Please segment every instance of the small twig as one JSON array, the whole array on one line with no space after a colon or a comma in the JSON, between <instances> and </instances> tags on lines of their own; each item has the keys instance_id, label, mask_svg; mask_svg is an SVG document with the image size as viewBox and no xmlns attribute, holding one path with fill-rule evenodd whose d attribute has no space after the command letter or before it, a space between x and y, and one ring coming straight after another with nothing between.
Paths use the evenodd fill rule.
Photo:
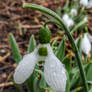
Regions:
<instances>
[{"instance_id":1,"label":"small twig","mask_svg":"<svg viewBox=\"0 0 92 92\"><path fill-rule=\"evenodd\" d=\"M13 85L13 82L8 82L6 83L2 83L1 82L0 87L5 87Z\"/></svg>"}]
</instances>

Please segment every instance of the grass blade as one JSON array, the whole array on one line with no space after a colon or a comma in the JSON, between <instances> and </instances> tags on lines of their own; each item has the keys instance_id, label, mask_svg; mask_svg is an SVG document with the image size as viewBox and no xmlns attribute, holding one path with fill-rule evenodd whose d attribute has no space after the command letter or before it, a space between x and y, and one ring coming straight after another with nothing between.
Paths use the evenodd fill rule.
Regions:
<instances>
[{"instance_id":1,"label":"grass blade","mask_svg":"<svg viewBox=\"0 0 92 92\"><path fill-rule=\"evenodd\" d=\"M10 44L13 55L14 59L16 62L17 65L19 62L22 58L22 57L19 50L18 46L14 37L13 34L10 33L9 36Z\"/></svg>"}]
</instances>

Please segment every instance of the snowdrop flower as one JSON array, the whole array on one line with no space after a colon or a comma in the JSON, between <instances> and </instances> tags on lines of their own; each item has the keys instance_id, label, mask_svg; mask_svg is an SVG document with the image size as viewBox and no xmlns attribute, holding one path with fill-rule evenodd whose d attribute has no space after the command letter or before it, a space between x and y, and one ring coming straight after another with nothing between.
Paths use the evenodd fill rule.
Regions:
<instances>
[{"instance_id":1,"label":"snowdrop flower","mask_svg":"<svg viewBox=\"0 0 92 92\"><path fill-rule=\"evenodd\" d=\"M80 0L80 4L87 8L91 8L92 6L92 0L87 1L89 0Z\"/></svg>"},{"instance_id":2,"label":"snowdrop flower","mask_svg":"<svg viewBox=\"0 0 92 92\"><path fill-rule=\"evenodd\" d=\"M87 8L92 8L92 0L90 0L88 3Z\"/></svg>"},{"instance_id":3,"label":"snowdrop flower","mask_svg":"<svg viewBox=\"0 0 92 92\"><path fill-rule=\"evenodd\" d=\"M83 21L88 22L88 17L86 15L83 20Z\"/></svg>"},{"instance_id":4,"label":"snowdrop flower","mask_svg":"<svg viewBox=\"0 0 92 92\"><path fill-rule=\"evenodd\" d=\"M20 62L16 69L15 68L14 79L15 83L20 84L26 81L32 73L34 69L35 65L38 61L45 61L44 68L44 76L47 83L51 88L58 92L65 92L66 84L67 77L66 76L66 72L64 66L60 61L54 54L52 49L49 43L50 39L50 32L47 27L44 28L43 26L40 30L39 35L39 39L40 43L35 49L32 53L25 55L21 61Z\"/></svg>"},{"instance_id":5,"label":"snowdrop flower","mask_svg":"<svg viewBox=\"0 0 92 92\"><path fill-rule=\"evenodd\" d=\"M91 43L92 43L92 35L88 33L88 38Z\"/></svg>"},{"instance_id":6,"label":"snowdrop flower","mask_svg":"<svg viewBox=\"0 0 92 92\"><path fill-rule=\"evenodd\" d=\"M86 7L88 4L88 0L80 0L80 4Z\"/></svg>"},{"instance_id":7,"label":"snowdrop flower","mask_svg":"<svg viewBox=\"0 0 92 92\"><path fill-rule=\"evenodd\" d=\"M71 9L70 13L71 15L76 16L77 14L77 10L73 8L74 9Z\"/></svg>"},{"instance_id":8,"label":"snowdrop flower","mask_svg":"<svg viewBox=\"0 0 92 92\"><path fill-rule=\"evenodd\" d=\"M63 18L63 20L67 27L70 27L74 25L74 21L67 15L69 14L64 14L62 20Z\"/></svg>"},{"instance_id":9,"label":"snowdrop flower","mask_svg":"<svg viewBox=\"0 0 92 92\"><path fill-rule=\"evenodd\" d=\"M88 34L86 33L85 32L84 36L81 41L81 46L82 52L86 54L87 56L91 50L91 44L88 38ZM75 43L77 43L79 38L78 37L75 41Z\"/></svg>"}]
</instances>

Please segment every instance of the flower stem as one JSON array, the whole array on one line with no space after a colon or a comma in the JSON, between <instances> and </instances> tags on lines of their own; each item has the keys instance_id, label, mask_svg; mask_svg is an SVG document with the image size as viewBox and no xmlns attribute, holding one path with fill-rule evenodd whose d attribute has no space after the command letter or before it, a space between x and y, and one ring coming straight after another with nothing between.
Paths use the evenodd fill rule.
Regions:
<instances>
[{"instance_id":1,"label":"flower stem","mask_svg":"<svg viewBox=\"0 0 92 92\"><path fill-rule=\"evenodd\" d=\"M86 92L88 92L88 87L86 78L85 74L82 63L81 58L79 54L78 48L77 47L74 42L74 40L71 34L70 35L70 31L63 22L61 18L60 19L60 15L59 17L56 13L49 9L41 6L40 5L32 4L28 4L27 3L23 4L23 7L26 8L31 8L42 12L43 13L44 13L55 19L60 25L62 28L63 26L63 30L64 29L67 36L69 40L74 52L75 52L75 57L76 55L78 65L79 67L80 73L84 86Z\"/></svg>"},{"instance_id":2,"label":"flower stem","mask_svg":"<svg viewBox=\"0 0 92 92\"><path fill-rule=\"evenodd\" d=\"M85 55L84 62L87 63L88 57L88 55Z\"/></svg>"}]
</instances>

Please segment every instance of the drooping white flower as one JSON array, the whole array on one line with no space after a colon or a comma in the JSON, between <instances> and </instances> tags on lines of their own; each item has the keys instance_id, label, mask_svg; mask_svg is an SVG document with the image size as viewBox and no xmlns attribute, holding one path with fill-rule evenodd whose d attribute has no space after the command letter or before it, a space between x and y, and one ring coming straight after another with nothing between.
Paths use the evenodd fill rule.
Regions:
<instances>
[{"instance_id":1,"label":"drooping white flower","mask_svg":"<svg viewBox=\"0 0 92 92\"><path fill-rule=\"evenodd\" d=\"M49 43L47 44L39 44L35 50L30 54L28 54L25 56L23 58L20 62L16 69L15 70L14 77L14 81L18 84L20 84L26 81L32 73L34 69L35 65L38 61L45 61L44 70L44 76L46 81L48 85L56 91L65 92L66 82L67 78L66 77L66 73L65 69L63 65L59 60L54 54L52 49ZM39 48L43 48L41 47L46 47L47 49L47 51L48 55L46 56L41 56L38 54Z\"/></svg>"},{"instance_id":2,"label":"drooping white flower","mask_svg":"<svg viewBox=\"0 0 92 92\"><path fill-rule=\"evenodd\" d=\"M89 0L80 0L80 4L87 8L92 8L92 0L87 1Z\"/></svg>"},{"instance_id":3,"label":"drooping white flower","mask_svg":"<svg viewBox=\"0 0 92 92\"><path fill-rule=\"evenodd\" d=\"M90 0L88 3L87 8L92 8L92 0Z\"/></svg>"},{"instance_id":4,"label":"drooping white flower","mask_svg":"<svg viewBox=\"0 0 92 92\"><path fill-rule=\"evenodd\" d=\"M38 61L45 61L44 70L44 76L48 85L56 91L65 92L66 84L66 80L67 80L66 76L66 72L64 67L62 63L59 60L54 54L52 49L49 43L50 42L50 38L51 34L49 29L47 28L49 27L44 26L40 28L39 35L39 41L40 43L31 54L28 54L25 56L23 58L20 62L16 69L15 70L14 77L14 81L18 84L20 84L26 81L32 73L34 69L35 65ZM48 81L49 79L49 83Z\"/></svg>"},{"instance_id":5,"label":"drooping white flower","mask_svg":"<svg viewBox=\"0 0 92 92\"><path fill-rule=\"evenodd\" d=\"M91 44L88 38L88 34L86 33L85 32L84 36L81 41L81 48L82 52L86 54L87 56L91 50ZM75 41L75 43L77 43L79 38L78 37Z\"/></svg>"},{"instance_id":6,"label":"drooping white flower","mask_svg":"<svg viewBox=\"0 0 92 92\"><path fill-rule=\"evenodd\" d=\"M83 36L81 43L81 48L83 52L87 55L88 55L91 50L91 44L87 36L87 34L84 34L84 38Z\"/></svg>"},{"instance_id":7,"label":"drooping white flower","mask_svg":"<svg viewBox=\"0 0 92 92\"><path fill-rule=\"evenodd\" d=\"M84 6L85 8L88 4L88 0L80 0L80 4Z\"/></svg>"},{"instance_id":8,"label":"drooping white flower","mask_svg":"<svg viewBox=\"0 0 92 92\"><path fill-rule=\"evenodd\" d=\"M77 11L74 7L72 10L71 8L70 14L74 16L78 15L77 14Z\"/></svg>"},{"instance_id":9,"label":"drooping white flower","mask_svg":"<svg viewBox=\"0 0 92 92\"><path fill-rule=\"evenodd\" d=\"M63 18L63 20L67 27L70 27L74 25L74 21L70 18L68 14L64 14L62 20Z\"/></svg>"}]
</instances>

